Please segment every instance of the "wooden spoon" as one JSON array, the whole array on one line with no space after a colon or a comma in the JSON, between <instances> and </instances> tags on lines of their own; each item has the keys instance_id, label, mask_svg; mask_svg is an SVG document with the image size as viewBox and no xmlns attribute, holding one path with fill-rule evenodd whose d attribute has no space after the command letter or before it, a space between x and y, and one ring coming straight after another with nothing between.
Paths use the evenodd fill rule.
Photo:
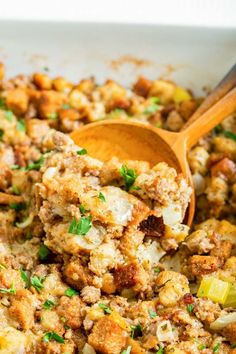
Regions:
<instances>
[{"instance_id":1,"label":"wooden spoon","mask_svg":"<svg viewBox=\"0 0 236 354\"><path fill-rule=\"evenodd\" d=\"M115 156L122 160L141 160L148 161L152 166L159 162L165 161L179 172L182 172L192 186L193 185L191 174L187 160L187 152L202 136L208 132L218 124L226 117L231 114L236 110L236 88L231 89L236 83L236 64L234 67L211 93L194 114L181 132L176 133L153 127L147 124L132 121L114 120L107 120L101 121L87 125L73 132L71 136L75 143L87 149L88 153L94 157L105 161ZM194 217L195 205L195 197L193 193L185 218L185 222L190 226ZM216 103L215 102L227 92L229 92ZM212 108L208 108L213 104Z\"/></svg>"}]
</instances>

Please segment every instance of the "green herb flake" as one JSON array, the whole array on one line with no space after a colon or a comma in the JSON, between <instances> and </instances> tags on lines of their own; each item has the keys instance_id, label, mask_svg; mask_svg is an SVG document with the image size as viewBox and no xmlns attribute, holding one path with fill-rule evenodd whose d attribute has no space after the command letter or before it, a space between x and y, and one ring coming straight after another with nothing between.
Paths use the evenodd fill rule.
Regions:
<instances>
[{"instance_id":1,"label":"green herb flake","mask_svg":"<svg viewBox=\"0 0 236 354\"><path fill-rule=\"evenodd\" d=\"M13 193L16 195L20 195L21 193L19 189L16 185L13 185L12 188Z\"/></svg>"},{"instance_id":2,"label":"green herb flake","mask_svg":"<svg viewBox=\"0 0 236 354\"><path fill-rule=\"evenodd\" d=\"M142 336L142 327L139 323L138 325L131 325L131 337L132 339Z\"/></svg>"},{"instance_id":3,"label":"green herb flake","mask_svg":"<svg viewBox=\"0 0 236 354\"><path fill-rule=\"evenodd\" d=\"M219 349L220 349L221 343L217 343L213 348L213 353L218 353Z\"/></svg>"},{"instance_id":4,"label":"green herb flake","mask_svg":"<svg viewBox=\"0 0 236 354\"><path fill-rule=\"evenodd\" d=\"M5 110L6 108L6 104L4 98L0 97L0 109Z\"/></svg>"},{"instance_id":5,"label":"green herb flake","mask_svg":"<svg viewBox=\"0 0 236 354\"><path fill-rule=\"evenodd\" d=\"M52 309L52 307L56 304L51 300L46 300L43 305L43 308L46 309Z\"/></svg>"},{"instance_id":6,"label":"green herb flake","mask_svg":"<svg viewBox=\"0 0 236 354\"><path fill-rule=\"evenodd\" d=\"M155 103L154 103L150 105L145 109L143 113L148 115L150 114L154 114L160 107L161 106Z\"/></svg>"},{"instance_id":7,"label":"green herb flake","mask_svg":"<svg viewBox=\"0 0 236 354\"><path fill-rule=\"evenodd\" d=\"M29 164L26 168L27 171L34 170L39 170L42 166L44 162L44 156L42 155L39 160L33 163Z\"/></svg>"},{"instance_id":8,"label":"green herb flake","mask_svg":"<svg viewBox=\"0 0 236 354\"><path fill-rule=\"evenodd\" d=\"M49 119L54 120L58 119L58 113L56 112L52 112L48 114L47 117Z\"/></svg>"},{"instance_id":9,"label":"green herb flake","mask_svg":"<svg viewBox=\"0 0 236 354\"><path fill-rule=\"evenodd\" d=\"M102 202L106 202L106 200L104 194L101 192L100 192L98 197Z\"/></svg>"},{"instance_id":10,"label":"green herb flake","mask_svg":"<svg viewBox=\"0 0 236 354\"><path fill-rule=\"evenodd\" d=\"M125 187L128 192L130 188L131 188L135 181L137 177L137 175L134 169L129 168L125 165L122 165L121 169L120 167L120 173L123 178L125 183Z\"/></svg>"},{"instance_id":11,"label":"green herb flake","mask_svg":"<svg viewBox=\"0 0 236 354\"><path fill-rule=\"evenodd\" d=\"M236 141L236 134L235 134L232 132L228 131L224 131L224 136L233 140Z\"/></svg>"},{"instance_id":12,"label":"green herb flake","mask_svg":"<svg viewBox=\"0 0 236 354\"><path fill-rule=\"evenodd\" d=\"M47 332L43 337L43 341L47 343L52 340L54 340L60 343L64 343L65 342L64 338L57 334L58 333L52 332Z\"/></svg>"},{"instance_id":13,"label":"green herb flake","mask_svg":"<svg viewBox=\"0 0 236 354\"><path fill-rule=\"evenodd\" d=\"M50 253L50 250L43 244L42 243L39 247L38 255L39 259L43 261L47 258Z\"/></svg>"},{"instance_id":14,"label":"green herb flake","mask_svg":"<svg viewBox=\"0 0 236 354\"><path fill-rule=\"evenodd\" d=\"M71 327L70 326L65 324L64 327L65 330L69 330Z\"/></svg>"},{"instance_id":15,"label":"green herb flake","mask_svg":"<svg viewBox=\"0 0 236 354\"><path fill-rule=\"evenodd\" d=\"M131 185L130 190L141 190L141 187L137 186L132 186Z\"/></svg>"},{"instance_id":16,"label":"green herb flake","mask_svg":"<svg viewBox=\"0 0 236 354\"><path fill-rule=\"evenodd\" d=\"M87 154L87 150L84 148L83 148L77 151L78 156L79 155L83 155Z\"/></svg>"},{"instance_id":17,"label":"green herb flake","mask_svg":"<svg viewBox=\"0 0 236 354\"><path fill-rule=\"evenodd\" d=\"M198 347L199 350L203 350L206 349L206 346L202 344L201 343Z\"/></svg>"},{"instance_id":18,"label":"green herb flake","mask_svg":"<svg viewBox=\"0 0 236 354\"><path fill-rule=\"evenodd\" d=\"M8 110L5 112L5 115L6 119L10 122L14 121L13 120L14 115L12 111Z\"/></svg>"},{"instance_id":19,"label":"green herb flake","mask_svg":"<svg viewBox=\"0 0 236 354\"><path fill-rule=\"evenodd\" d=\"M26 207L25 203L10 203L9 205L10 209L12 209L16 211L18 211L25 210L26 208Z\"/></svg>"},{"instance_id":20,"label":"green herb flake","mask_svg":"<svg viewBox=\"0 0 236 354\"><path fill-rule=\"evenodd\" d=\"M193 311L194 305L192 304L188 304L187 307L187 311L190 313Z\"/></svg>"},{"instance_id":21,"label":"green herb flake","mask_svg":"<svg viewBox=\"0 0 236 354\"><path fill-rule=\"evenodd\" d=\"M4 130L0 129L0 138L1 140L4 134Z\"/></svg>"},{"instance_id":22,"label":"green herb flake","mask_svg":"<svg viewBox=\"0 0 236 354\"><path fill-rule=\"evenodd\" d=\"M153 318L157 317L157 313L154 311L150 309L149 310L149 314L151 319L155 319Z\"/></svg>"},{"instance_id":23,"label":"green herb flake","mask_svg":"<svg viewBox=\"0 0 236 354\"><path fill-rule=\"evenodd\" d=\"M35 288L38 293L40 293L40 292L43 288L43 283L42 285L43 279L38 277L39 276L33 276L31 279L31 285Z\"/></svg>"},{"instance_id":24,"label":"green herb flake","mask_svg":"<svg viewBox=\"0 0 236 354\"><path fill-rule=\"evenodd\" d=\"M7 294L16 294L16 291L14 285L13 283L9 289L5 288L0 288L0 293Z\"/></svg>"},{"instance_id":25,"label":"green herb flake","mask_svg":"<svg viewBox=\"0 0 236 354\"><path fill-rule=\"evenodd\" d=\"M162 127L162 123L161 122L157 122L155 125L156 128L161 128Z\"/></svg>"},{"instance_id":26,"label":"green herb flake","mask_svg":"<svg viewBox=\"0 0 236 354\"><path fill-rule=\"evenodd\" d=\"M81 214L85 214L87 211L85 207L83 206L85 205L80 204L79 207Z\"/></svg>"},{"instance_id":27,"label":"green herb flake","mask_svg":"<svg viewBox=\"0 0 236 354\"><path fill-rule=\"evenodd\" d=\"M217 125L214 129L215 134L217 134L217 135L221 133L222 133L223 129L221 124Z\"/></svg>"},{"instance_id":28,"label":"green herb flake","mask_svg":"<svg viewBox=\"0 0 236 354\"><path fill-rule=\"evenodd\" d=\"M12 165L11 168L13 170L17 170L21 169L21 166L14 164L16 165Z\"/></svg>"},{"instance_id":29,"label":"green herb flake","mask_svg":"<svg viewBox=\"0 0 236 354\"><path fill-rule=\"evenodd\" d=\"M65 110L67 109L70 109L71 105L70 107L70 104L66 103L67 104L64 104L60 107Z\"/></svg>"},{"instance_id":30,"label":"green herb flake","mask_svg":"<svg viewBox=\"0 0 236 354\"><path fill-rule=\"evenodd\" d=\"M160 103L160 98L158 97L150 97L149 100L153 103Z\"/></svg>"},{"instance_id":31,"label":"green herb flake","mask_svg":"<svg viewBox=\"0 0 236 354\"><path fill-rule=\"evenodd\" d=\"M20 119L17 123L17 127L16 125L18 131L23 132L25 133L26 131L26 127L24 119Z\"/></svg>"},{"instance_id":32,"label":"green herb flake","mask_svg":"<svg viewBox=\"0 0 236 354\"><path fill-rule=\"evenodd\" d=\"M100 303L98 304L99 308L103 309L104 313L109 314L113 313L112 312L111 308L102 303Z\"/></svg>"},{"instance_id":33,"label":"green herb flake","mask_svg":"<svg viewBox=\"0 0 236 354\"><path fill-rule=\"evenodd\" d=\"M164 347L160 346L158 352L157 350L156 354L164 354Z\"/></svg>"},{"instance_id":34,"label":"green herb flake","mask_svg":"<svg viewBox=\"0 0 236 354\"><path fill-rule=\"evenodd\" d=\"M129 345L126 349L121 352L121 354L130 354L131 352L132 347L130 346Z\"/></svg>"},{"instance_id":35,"label":"green herb flake","mask_svg":"<svg viewBox=\"0 0 236 354\"><path fill-rule=\"evenodd\" d=\"M78 295L79 293L75 290L72 288L67 288L64 294L69 297L73 297L74 295Z\"/></svg>"},{"instance_id":36,"label":"green herb flake","mask_svg":"<svg viewBox=\"0 0 236 354\"><path fill-rule=\"evenodd\" d=\"M160 273L161 269L160 271L160 268L154 268L154 273L158 273L156 274Z\"/></svg>"},{"instance_id":37,"label":"green herb flake","mask_svg":"<svg viewBox=\"0 0 236 354\"><path fill-rule=\"evenodd\" d=\"M29 288L30 284L30 280L26 273L23 269L20 270L21 274L21 278L25 283L25 288Z\"/></svg>"},{"instance_id":38,"label":"green herb flake","mask_svg":"<svg viewBox=\"0 0 236 354\"><path fill-rule=\"evenodd\" d=\"M75 235L79 235L83 236L87 234L91 227L92 227L91 218L90 216L86 217L84 216L80 218L78 222L74 219L72 221L69 228L68 233L74 234Z\"/></svg>"}]
</instances>

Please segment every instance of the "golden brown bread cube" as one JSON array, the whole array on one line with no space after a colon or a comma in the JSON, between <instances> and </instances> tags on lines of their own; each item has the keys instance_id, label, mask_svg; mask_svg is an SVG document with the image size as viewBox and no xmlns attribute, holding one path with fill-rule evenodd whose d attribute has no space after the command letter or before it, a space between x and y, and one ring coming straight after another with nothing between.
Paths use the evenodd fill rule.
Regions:
<instances>
[{"instance_id":1,"label":"golden brown bread cube","mask_svg":"<svg viewBox=\"0 0 236 354\"><path fill-rule=\"evenodd\" d=\"M41 73L35 73L33 76L33 81L34 83L39 89L44 90L50 90L52 86L52 82L51 78L48 77L48 75Z\"/></svg>"},{"instance_id":2,"label":"golden brown bread cube","mask_svg":"<svg viewBox=\"0 0 236 354\"><path fill-rule=\"evenodd\" d=\"M65 266L63 273L68 284L69 284L76 289L79 290L86 286L87 285L91 285L92 281L92 279L91 275L88 270L88 269L82 266L79 260L76 259L71 261Z\"/></svg>"},{"instance_id":3,"label":"golden brown bread cube","mask_svg":"<svg viewBox=\"0 0 236 354\"><path fill-rule=\"evenodd\" d=\"M232 343L236 343L236 322L232 322L234 323L231 323L225 326L222 331L222 335L226 337L228 341L229 340Z\"/></svg>"},{"instance_id":4,"label":"golden brown bread cube","mask_svg":"<svg viewBox=\"0 0 236 354\"><path fill-rule=\"evenodd\" d=\"M49 90L47 91L42 91L38 101L38 109L40 117L50 119L51 116L57 114L57 112L61 107L64 102L64 95L58 92L57 92Z\"/></svg>"},{"instance_id":5,"label":"golden brown bread cube","mask_svg":"<svg viewBox=\"0 0 236 354\"><path fill-rule=\"evenodd\" d=\"M14 89L13 89L7 92L6 100L6 104L9 109L13 111L13 113L17 115L18 116L25 114L28 108L29 99L28 95L25 91L25 90L18 88Z\"/></svg>"},{"instance_id":6,"label":"golden brown bread cube","mask_svg":"<svg viewBox=\"0 0 236 354\"><path fill-rule=\"evenodd\" d=\"M190 267L192 274L196 276L201 275L209 274L215 271L221 266L221 262L219 258L214 256L209 256L195 255L190 258Z\"/></svg>"},{"instance_id":7,"label":"golden brown bread cube","mask_svg":"<svg viewBox=\"0 0 236 354\"><path fill-rule=\"evenodd\" d=\"M112 320L107 316L105 316L98 321L94 326L91 333L88 338L88 343L98 352L102 354L119 354L125 348L127 340L127 334L117 323Z\"/></svg>"}]
</instances>

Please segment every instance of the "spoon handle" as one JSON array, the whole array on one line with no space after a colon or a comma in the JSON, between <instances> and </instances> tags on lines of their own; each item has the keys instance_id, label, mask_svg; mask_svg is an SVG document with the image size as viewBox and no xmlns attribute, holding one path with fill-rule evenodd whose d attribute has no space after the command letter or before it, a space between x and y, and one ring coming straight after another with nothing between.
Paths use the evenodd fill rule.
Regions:
<instances>
[{"instance_id":1,"label":"spoon handle","mask_svg":"<svg viewBox=\"0 0 236 354\"><path fill-rule=\"evenodd\" d=\"M213 90L202 103L194 113L183 127L181 130L182 131L186 129L188 127L205 112L224 96L234 87L236 86L236 62L234 65L221 81Z\"/></svg>"},{"instance_id":2,"label":"spoon handle","mask_svg":"<svg viewBox=\"0 0 236 354\"><path fill-rule=\"evenodd\" d=\"M191 123L185 130L180 133L181 140L186 141L187 149L189 149L198 142L199 138L200 138L207 133L217 125L225 118L231 114L236 111L236 86L232 90L227 93L227 95L222 98L215 104L198 118L199 119L194 119Z\"/></svg>"}]
</instances>

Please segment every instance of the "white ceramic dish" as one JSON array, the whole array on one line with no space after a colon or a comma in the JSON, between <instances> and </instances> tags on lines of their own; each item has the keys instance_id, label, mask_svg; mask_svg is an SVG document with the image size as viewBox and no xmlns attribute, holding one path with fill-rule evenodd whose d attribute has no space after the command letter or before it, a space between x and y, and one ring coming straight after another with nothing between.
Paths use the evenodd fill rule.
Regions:
<instances>
[{"instance_id":1,"label":"white ceramic dish","mask_svg":"<svg viewBox=\"0 0 236 354\"><path fill-rule=\"evenodd\" d=\"M27 74L48 67L52 76L57 75L65 76L75 82L82 78L94 75L100 83L105 79L110 78L116 79L127 86L134 81L136 77L142 74L152 78L162 76L169 79L174 79L179 83L198 91L204 86L213 86L236 60L236 28L213 28L183 27L148 25L110 24L53 22L36 22L0 21L0 60L7 64L7 76L23 73Z\"/></svg>"}]
</instances>

